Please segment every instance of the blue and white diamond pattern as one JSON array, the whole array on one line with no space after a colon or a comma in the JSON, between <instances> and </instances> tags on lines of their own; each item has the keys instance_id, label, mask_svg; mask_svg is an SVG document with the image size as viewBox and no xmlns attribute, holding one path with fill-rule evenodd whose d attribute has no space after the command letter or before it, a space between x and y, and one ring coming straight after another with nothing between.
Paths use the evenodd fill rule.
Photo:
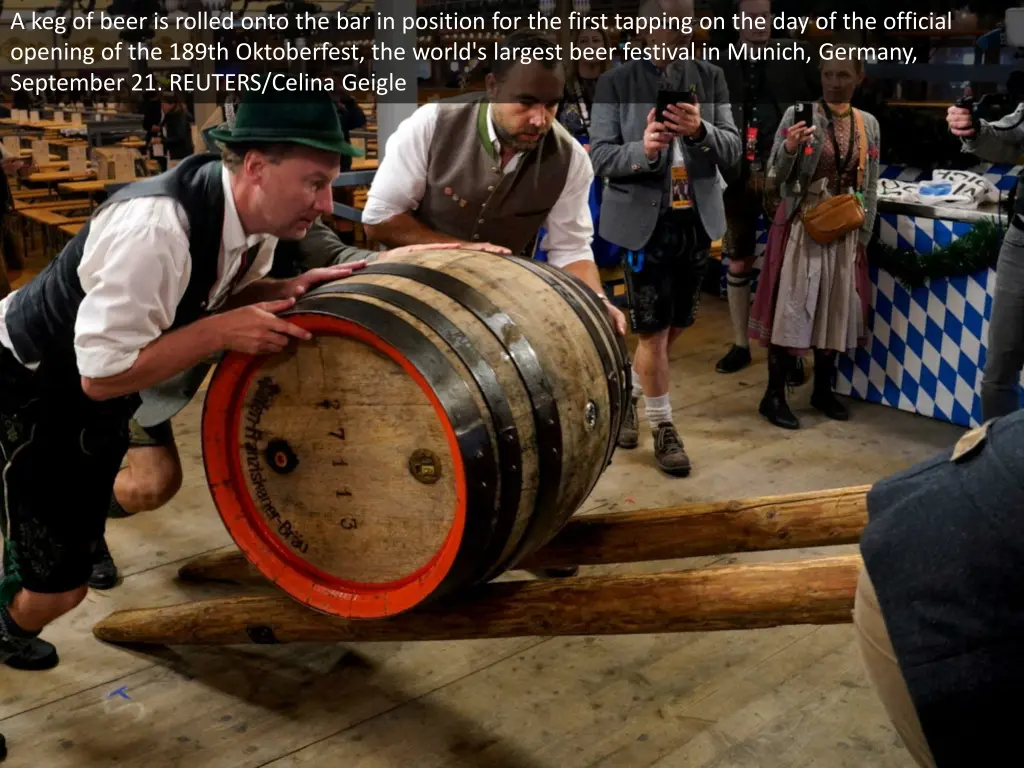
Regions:
<instances>
[{"instance_id":1,"label":"blue and white diamond pattern","mask_svg":"<svg viewBox=\"0 0 1024 768\"><path fill-rule=\"evenodd\" d=\"M839 360L836 391L840 393L968 427L978 425L981 420L980 383L986 357L988 332L996 274L991 268L953 279L933 280L925 286L910 290L878 267L870 267L873 290L869 340L850 357L843 354ZM944 245L967 231L960 223L884 214L882 239L890 245L896 245L896 238L914 243L918 250L931 250L932 245Z\"/></svg>"},{"instance_id":2,"label":"blue and white diamond pattern","mask_svg":"<svg viewBox=\"0 0 1024 768\"><path fill-rule=\"evenodd\" d=\"M1024 166L1005 164L991 164L985 163L974 167L971 170L982 175L998 189L1004 192L1008 192L1012 190L1016 184L1018 174L1024 169Z\"/></svg>"}]
</instances>

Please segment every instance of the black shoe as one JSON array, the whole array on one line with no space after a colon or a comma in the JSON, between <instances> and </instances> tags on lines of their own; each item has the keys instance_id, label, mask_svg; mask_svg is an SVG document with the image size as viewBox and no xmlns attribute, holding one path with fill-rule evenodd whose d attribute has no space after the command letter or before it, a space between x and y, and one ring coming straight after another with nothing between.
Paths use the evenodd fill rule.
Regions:
<instances>
[{"instance_id":1,"label":"black shoe","mask_svg":"<svg viewBox=\"0 0 1024 768\"><path fill-rule=\"evenodd\" d=\"M759 413L771 423L784 429L797 430L800 426L799 421L788 405L785 394L769 390L765 394L759 406Z\"/></svg>"},{"instance_id":2,"label":"black shoe","mask_svg":"<svg viewBox=\"0 0 1024 768\"><path fill-rule=\"evenodd\" d=\"M759 406L759 413L771 423L779 427L792 430L799 429L799 422L788 405L786 397L787 391L787 374L790 368L789 355L780 348L772 346L769 351L768 363L769 369L769 380L765 394Z\"/></svg>"},{"instance_id":3,"label":"black shoe","mask_svg":"<svg viewBox=\"0 0 1024 768\"><path fill-rule=\"evenodd\" d=\"M107 590L116 586L118 582L118 571L104 538L100 540L95 549L92 570L88 585L94 589Z\"/></svg>"},{"instance_id":4,"label":"black shoe","mask_svg":"<svg viewBox=\"0 0 1024 768\"><path fill-rule=\"evenodd\" d=\"M737 345L733 345L730 350L716 365L716 371L725 374L729 374L737 372L750 365L751 361L751 355L749 347L742 347Z\"/></svg>"},{"instance_id":5,"label":"black shoe","mask_svg":"<svg viewBox=\"0 0 1024 768\"><path fill-rule=\"evenodd\" d=\"M683 443L676 429L672 423L666 422L658 425L657 429L654 433L655 449L655 458L657 465L662 471L671 476L682 477L688 476L691 471L691 463L684 449Z\"/></svg>"},{"instance_id":6,"label":"black shoe","mask_svg":"<svg viewBox=\"0 0 1024 768\"><path fill-rule=\"evenodd\" d=\"M625 449L633 449L638 446L639 436L637 406L638 398L632 397L619 432L617 443L618 447Z\"/></svg>"},{"instance_id":7,"label":"black shoe","mask_svg":"<svg viewBox=\"0 0 1024 768\"><path fill-rule=\"evenodd\" d=\"M835 353L815 350L814 388L810 402L813 407L821 412L830 419L844 421L849 420L849 413L846 407L836 399L834 391L835 371Z\"/></svg>"},{"instance_id":8,"label":"black shoe","mask_svg":"<svg viewBox=\"0 0 1024 768\"><path fill-rule=\"evenodd\" d=\"M59 658L55 646L39 638L13 638L9 637L0 641L0 660L10 668L25 671L39 671L51 669L59 664Z\"/></svg>"},{"instance_id":9,"label":"black shoe","mask_svg":"<svg viewBox=\"0 0 1024 768\"><path fill-rule=\"evenodd\" d=\"M798 387L803 385L807 380L804 362L802 357L791 358L789 368L787 375L787 384L791 387Z\"/></svg>"}]
</instances>

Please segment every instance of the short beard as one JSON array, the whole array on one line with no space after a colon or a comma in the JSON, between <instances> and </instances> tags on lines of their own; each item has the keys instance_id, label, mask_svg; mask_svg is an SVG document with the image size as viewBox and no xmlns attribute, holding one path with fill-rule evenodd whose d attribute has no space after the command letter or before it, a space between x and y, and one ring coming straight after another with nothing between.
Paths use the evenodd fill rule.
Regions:
<instances>
[{"instance_id":1,"label":"short beard","mask_svg":"<svg viewBox=\"0 0 1024 768\"><path fill-rule=\"evenodd\" d=\"M496 121L494 123L495 132L503 147L514 149L517 151L529 151L536 148L540 140L545 135L543 133L538 134L538 141L534 143L528 143L519 141L507 131Z\"/></svg>"}]
</instances>

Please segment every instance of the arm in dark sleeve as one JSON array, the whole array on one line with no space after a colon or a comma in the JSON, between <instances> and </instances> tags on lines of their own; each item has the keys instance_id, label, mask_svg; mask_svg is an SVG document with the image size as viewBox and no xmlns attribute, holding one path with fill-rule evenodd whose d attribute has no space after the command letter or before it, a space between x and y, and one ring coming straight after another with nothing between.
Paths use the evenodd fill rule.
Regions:
<instances>
[{"instance_id":1,"label":"arm in dark sleeve","mask_svg":"<svg viewBox=\"0 0 1024 768\"><path fill-rule=\"evenodd\" d=\"M317 219L310 228L305 237L297 243L299 272L303 272L313 268L337 265L363 260L370 262L375 261L381 253L344 244L335 231L320 219Z\"/></svg>"}]
</instances>

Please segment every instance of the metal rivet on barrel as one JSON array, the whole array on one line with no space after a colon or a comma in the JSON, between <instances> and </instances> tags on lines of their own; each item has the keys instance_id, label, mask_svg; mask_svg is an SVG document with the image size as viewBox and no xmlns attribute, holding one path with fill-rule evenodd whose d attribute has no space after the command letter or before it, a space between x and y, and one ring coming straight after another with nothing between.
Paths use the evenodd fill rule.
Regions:
<instances>
[{"instance_id":1,"label":"metal rivet on barrel","mask_svg":"<svg viewBox=\"0 0 1024 768\"><path fill-rule=\"evenodd\" d=\"M294 470L299 463L299 459L291 448L287 441L280 439L270 440L265 451L265 458L269 467L275 472L279 474L288 474Z\"/></svg>"},{"instance_id":2,"label":"metal rivet on barrel","mask_svg":"<svg viewBox=\"0 0 1024 768\"><path fill-rule=\"evenodd\" d=\"M418 449L410 456L409 463L409 467L411 475L419 482L425 484L435 484L440 479L441 473L441 467L440 462L435 454L428 450L424 449Z\"/></svg>"},{"instance_id":3,"label":"metal rivet on barrel","mask_svg":"<svg viewBox=\"0 0 1024 768\"><path fill-rule=\"evenodd\" d=\"M590 400L585 407L584 411L585 423L588 430L592 430L597 426L599 412L597 404Z\"/></svg>"}]
</instances>

